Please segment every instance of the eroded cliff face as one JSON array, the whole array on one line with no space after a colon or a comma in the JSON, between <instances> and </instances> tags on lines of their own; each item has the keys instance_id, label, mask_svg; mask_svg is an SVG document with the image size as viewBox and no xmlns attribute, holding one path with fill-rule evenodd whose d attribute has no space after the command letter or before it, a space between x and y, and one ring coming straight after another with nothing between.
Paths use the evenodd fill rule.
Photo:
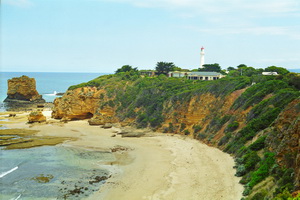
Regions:
<instances>
[{"instance_id":1,"label":"eroded cliff face","mask_svg":"<svg viewBox=\"0 0 300 200\"><path fill-rule=\"evenodd\" d=\"M107 98L105 96L105 90L99 90L95 87L85 87L83 88L78 88L74 90L68 90L61 98L56 98L54 102L54 106L52 114L52 118L66 120L66 121L71 120L88 119L93 118L94 122L98 120L99 122L95 124L102 123L111 122L115 120L110 120L115 114L114 110L106 106L100 108L99 106L102 101L107 101Z\"/></svg>"},{"instance_id":2,"label":"eroded cliff face","mask_svg":"<svg viewBox=\"0 0 300 200\"><path fill-rule=\"evenodd\" d=\"M197 96L192 97L189 102L183 103L180 101L173 102L169 101L164 107L164 112L165 120L162 127L158 130L168 132L173 132L181 134L184 134L183 130L188 130L189 135L196 136L197 132L201 130L205 130L210 128L210 124L214 118L218 117L222 117L226 115L235 115L237 120L240 124L240 128L244 126L246 116L249 110L243 111L237 111L231 110L231 106L235 101L245 90L245 89L234 91L234 92L225 97L217 97L210 93L201 94ZM220 129L215 130L214 134L218 139L224 135L224 128L220 127ZM198 124L199 130L195 132L195 128ZM172 130L169 130L170 125L172 126Z\"/></svg>"},{"instance_id":3,"label":"eroded cliff face","mask_svg":"<svg viewBox=\"0 0 300 200\"><path fill-rule=\"evenodd\" d=\"M7 97L4 101L7 102L17 100L27 101L34 102L41 102L41 103L45 102L45 101L36 89L36 82L34 78L30 78L27 76L26 76L22 75L24 76L13 78L8 80L8 84Z\"/></svg>"},{"instance_id":4,"label":"eroded cliff face","mask_svg":"<svg viewBox=\"0 0 300 200\"><path fill-rule=\"evenodd\" d=\"M279 164L288 168L293 168L295 171L295 184L298 189L300 189L300 145L299 147L300 141L300 99L296 99L289 104L280 114L276 120L274 124L272 134L269 135L267 142L270 150L276 152L277 158Z\"/></svg>"}]
</instances>

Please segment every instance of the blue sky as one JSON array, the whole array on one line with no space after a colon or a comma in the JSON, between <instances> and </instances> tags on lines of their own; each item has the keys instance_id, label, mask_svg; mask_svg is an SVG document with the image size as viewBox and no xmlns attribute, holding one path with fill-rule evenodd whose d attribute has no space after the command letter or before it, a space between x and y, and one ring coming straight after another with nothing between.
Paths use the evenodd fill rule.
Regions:
<instances>
[{"instance_id":1,"label":"blue sky","mask_svg":"<svg viewBox=\"0 0 300 200\"><path fill-rule=\"evenodd\" d=\"M179 67L189 69L199 68L200 62L200 47L205 46L205 63L219 63L223 68L234 67L242 63L257 68L263 68L273 65L288 68L300 68L300 0L169 0L1 0L1 71L28 71L57 72L113 72L123 65L128 64L141 69L153 69L158 61L174 62Z\"/></svg>"}]
</instances>

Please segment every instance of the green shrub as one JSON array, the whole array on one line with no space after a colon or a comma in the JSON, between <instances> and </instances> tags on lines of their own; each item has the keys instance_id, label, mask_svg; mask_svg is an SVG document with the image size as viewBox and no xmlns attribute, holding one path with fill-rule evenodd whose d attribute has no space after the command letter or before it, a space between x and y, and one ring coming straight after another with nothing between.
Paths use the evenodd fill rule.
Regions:
<instances>
[{"instance_id":1,"label":"green shrub","mask_svg":"<svg viewBox=\"0 0 300 200\"><path fill-rule=\"evenodd\" d=\"M246 172L250 172L249 171L254 169L257 163L261 160L259 156L258 156L256 152L250 151L252 152L250 152L246 154L242 157L244 161L243 162L245 166Z\"/></svg>"},{"instance_id":2,"label":"green shrub","mask_svg":"<svg viewBox=\"0 0 300 200\"><path fill-rule=\"evenodd\" d=\"M200 125L195 125L193 126L194 132L194 134L198 133L202 128Z\"/></svg>"},{"instance_id":3,"label":"green shrub","mask_svg":"<svg viewBox=\"0 0 300 200\"><path fill-rule=\"evenodd\" d=\"M189 130L184 130L184 134L187 135L191 134L190 133Z\"/></svg>"},{"instance_id":4,"label":"green shrub","mask_svg":"<svg viewBox=\"0 0 300 200\"><path fill-rule=\"evenodd\" d=\"M239 126L239 122L235 121L229 124L228 125L225 130L225 132L232 132L236 130Z\"/></svg>"},{"instance_id":5,"label":"green shrub","mask_svg":"<svg viewBox=\"0 0 300 200\"><path fill-rule=\"evenodd\" d=\"M267 194L267 192L266 191L262 191L262 192L257 193L254 195L253 196L250 200L263 200Z\"/></svg>"},{"instance_id":6,"label":"green shrub","mask_svg":"<svg viewBox=\"0 0 300 200\"><path fill-rule=\"evenodd\" d=\"M267 95L274 92L284 88L288 88L288 84L285 82L280 80L270 80L268 81L259 83L252 86L245 91L234 103L232 107L235 110L239 108L247 109L248 107L258 103Z\"/></svg>"},{"instance_id":7,"label":"green shrub","mask_svg":"<svg viewBox=\"0 0 300 200\"><path fill-rule=\"evenodd\" d=\"M294 200L294 199L291 194L288 190L289 189L284 189L281 193L277 194L275 198L272 200ZM299 200L299 197L298 199L297 196L295 200Z\"/></svg>"},{"instance_id":8,"label":"green shrub","mask_svg":"<svg viewBox=\"0 0 300 200\"><path fill-rule=\"evenodd\" d=\"M228 133L223 137L222 137L218 144L218 146L221 146L227 143L230 139L232 135L230 134L232 133Z\"/></svg>"},{"instance_id":9,"label":"green shrub","mask_svg":"<svg viewBox=\"0 0 300 200\"><path fill-rule=\"evenodd\" d=\"M281 192L285 189L289 189L287 190L292 191L294 188L293 181L294 183L294 175L295 173L293 168L288 168L290 169L284 169L283 171L283 175L282 175L277 183L280 189L278 190Z\"/></svg>"},{"instance_id":10,"label":"green shrub","mask_svg":"<svg viewBox=\"0 0 300 200\"><path fill-rule=\"evenodd\" d=\"M174 132L174 127L172 123L169 123L168 132Z\"/></svg>"},{"instance_id":11,"label":"green shrub","mask_svg":"<svg viewBox=\"0 0 300 200\"><path fill-rule=\"evenodd\" d=\"M269 172L271 168L275 163L275 155L276 154L267 152L267 153L264 154L264 158L263 159L259 164L259 168L252 174L250 182L248 184L249 187L252 188L258 183L265 179L265 178L269 176Z\"/></svg>"},{"instance_id":12,"label":"green shrub","mask_svg":"<svg viewBox=\"0 0 300 200\"><path fill-rule=\"evenodd\" d=\"M238 177L244 176L246 173L246 169L244 164L242 164L237 167L236 174L234 174Z\"/></svg>"},{"instance_id":13,"label":"green shrub","mask_svg":"<svg viewBox=\"0 0 300 200\"><path fill-rule=\"evenodd\" d=\"M197 136L198 139L202 140L206 138L208 136L205 134L201 133L200 132Z\"/></svg>"},{"instance_id":14,"label":"green shrub","mask_svg":"<svg viewBox=\"0 0 300 200\"><path fill-rule=\"evenodd\" d=\"M265 145L265 142L266 136L262 136L260 137L252 144L248 147L250 150L257 151L263 149Z\"/></svg>"},{"instance_id":15,"label":"green shrub","mask_svg":"<svg viewBox=\"0 0 300 200\"><path fill-rule=\"evenodd\" d=\"M182 131L186 128L186 124L185 123L181 123L180 130L181 131Z\"/></svg>"}]
</instances>

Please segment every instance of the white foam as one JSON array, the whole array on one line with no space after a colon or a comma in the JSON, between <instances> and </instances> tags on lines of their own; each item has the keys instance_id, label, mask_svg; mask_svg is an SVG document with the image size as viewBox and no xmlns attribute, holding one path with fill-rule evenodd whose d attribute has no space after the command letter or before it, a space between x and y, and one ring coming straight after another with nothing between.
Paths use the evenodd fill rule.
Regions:
<instances>
[{"instance_id":1,"label":"white foam","mask_svg":"<svg viewBox=\"0 0 300 200\"><path fill-rule=\"evenodd\" d=\"M56 96L57 94L57 92L55 90L53 94L46 94L44 95L51 96Z\"/></svg>"},{"instance_id":2,"label":"white foam","mask_svg":"<svg viewBox=\"0 0 300 200\"><path fill-rule=\"evenodd\" d=\"M51 118L52 111L43 111L43 113L42 111L43 115L47 117L47 118Z\"/></svg>"},{"instance_id":3,"label":"white foam","mask_svg":"<svg viewBox=\"0 0 300 200\"><path fill-rule=\"evenodd\" d=\"M17 200L21 197L21 193L18 197L10 199L13 200Z\"/></svg>"},{"instance_id":4,"label":"white foam","mask_svg":"<svg viewBox=\"0 0 300 200\"><path fill-rule=\"evenodd\" d=\"M9 174L14 171L18 169L18 166L15 167L8 171L4 172L0 174L0 178L2 178L8 174Z\"/></svg>"}]
</instances>

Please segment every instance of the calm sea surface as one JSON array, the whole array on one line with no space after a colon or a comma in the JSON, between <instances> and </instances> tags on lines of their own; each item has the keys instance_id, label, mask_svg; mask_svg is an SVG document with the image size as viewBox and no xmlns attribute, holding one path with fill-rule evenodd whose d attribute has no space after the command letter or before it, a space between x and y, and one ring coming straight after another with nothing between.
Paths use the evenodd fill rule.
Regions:
<instances>
[{"instance_id":1,"label":"calm sea surface","mask_svg":"<svg viewBox=\"0 0 300 200\"><path fill-rule=\"evenodd\" d=\"M105 182L101 177L109 175L114 166L107 166L100 163L109 162L116 160L110 152L103 152L95 150L77 148L63 145L57 146L46 146L27 149L3 150L0 146L0 200L15 200L19 199L30 200L71 199L83 199L99 189ZM69 86L89 81L103 74L99 73L66 73L10 72L1 72L0 102L6 98L7 86L7 80L15 77L19 77L23 75L27 75L31 78L35 78L38 91L47 102L52 102L57 96L54 95L55 92L65 92Z\"/></svg>"}]
</instances>

